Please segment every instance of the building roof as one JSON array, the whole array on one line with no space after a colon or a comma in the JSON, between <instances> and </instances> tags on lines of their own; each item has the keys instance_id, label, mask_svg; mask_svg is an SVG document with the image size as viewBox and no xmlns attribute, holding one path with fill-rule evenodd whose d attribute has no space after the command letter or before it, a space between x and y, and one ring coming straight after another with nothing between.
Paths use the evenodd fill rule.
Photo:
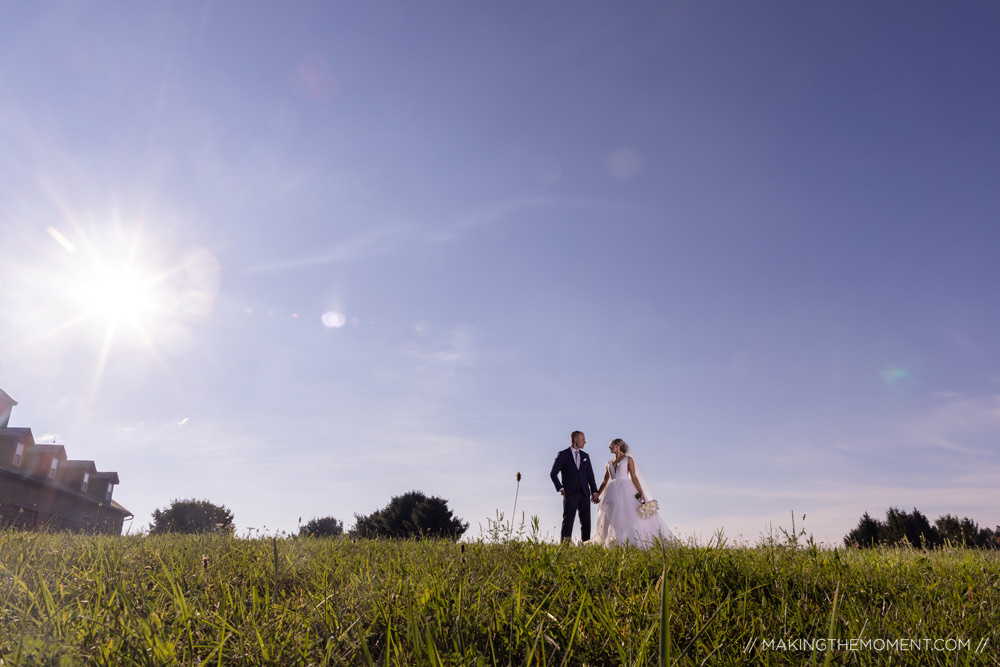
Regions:
<instances>
[{"instance_id":1,"label":"building roof","mask_svg":"<svg viewBox=\"0 0 1000 667\"><path fill-rule=\"evenodd\" d=\"M31 447L31 450L42 453L48 453L61 455L64 459L66 455L64 446L55 444L37 444L37 443Z\"/></svg>"},{"instance_id":2,"label":"building roof","mask_svg":"<svg viewBox=\"0 0 1000 667\"><path fill-rule=\"evenodd\" d=\"M21 439L26 435L33 445L34 443L34 439L30 428L26 427L0 427L0 436L5 435L13 435L20 439Z\"/></svg>"},{"instance_id":3,"label":"building roof","mask_svg":"<svg viewBox=\"0 0 1000 667\"><path fill-rule=\"evenodd\" d=\"M110 506L117 510L123 512L126 517L134 517L134 514L132 513L123 506L113 499L110 502Z\"/></svg>"},{"instance_id":4,"label":"building roof","mask_svg":"<svg viewBox=\"0 0 1000 667\"><path fill-rule=\"evenodd\" d=\"M12 406L15 406L19 404L11 397L7 393L0 389L0 402L8 403Z\"/></svg>"},{"instance_id":5,"label":"building roof","mask_svg":"<svg viewBox=\"0 0 1000 667\"><path fill-rule=\"evenodd\" d=\"M95 462L91 460L66 460L59 464L61 468L83 468L87 473L94 474L97 472Z\"/></svg>"}]
</instances>

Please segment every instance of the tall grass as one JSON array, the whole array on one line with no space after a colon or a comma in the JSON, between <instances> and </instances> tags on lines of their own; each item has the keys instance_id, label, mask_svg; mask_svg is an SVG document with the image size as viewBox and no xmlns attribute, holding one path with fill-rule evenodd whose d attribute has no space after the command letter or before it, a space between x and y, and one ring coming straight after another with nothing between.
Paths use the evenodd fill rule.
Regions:
<instances>
[{"instance_id":1,"label":"tall grass","mask_svg":"<svg viewBox=\"0 0 1000 667\"><path fill-rule=\"evenodd\" d=\"M1000 562L996 553L956 549L925 552L903 549L832 551L775 544L755 548L685 547L653 549L582 547L519 540L458 545L439 541L358 541L343 539L241 539L219 536L106 537L0 532L0 653L4 665L462 665L941 664L999 664ZM956 651L842 650L791 643L832 637L843 639L969 639L970 648Z\"/></svg>"}]
</instances>

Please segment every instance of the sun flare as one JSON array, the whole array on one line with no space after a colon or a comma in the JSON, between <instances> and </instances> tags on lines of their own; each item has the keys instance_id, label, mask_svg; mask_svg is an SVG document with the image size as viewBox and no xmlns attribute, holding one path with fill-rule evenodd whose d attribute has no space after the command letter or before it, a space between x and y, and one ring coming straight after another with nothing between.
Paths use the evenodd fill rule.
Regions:
<instances>
[{"instance_id":1,"label":"sun flare","mask_svg":"<svg viewBox=\"0 0 1000 667\"><path fill-rule=\"evenodd\" d=\"M96 354L90 398L96 393L109 361L116 358L130 366L136 361L151 360L169 377L171 368L163 354L175 353L189 345L191 326L211 312L221 279L221 267L213 254L203 247L175 248L154 236L144 224L127 225L117 221L87 225L71 218L62 228L48 227L46 242L39 244L34 261L7 265L8 274L16 281L6 285L23 306L19 323L23 333L13 346L71 349L82 355Z\"/></svg>"},{"instance_id":2,"label":"sun flare","mask_svg":"<svg viewBox=\"0 0 1000 667\"><path fill-rule=\"evenodd\" d=\"M153 282L137 270L121 269L103 271L83 282L80 289L81 300L88 311L115 324L126 322L136 326L142 326L145 319L155 312L155 295L152 289Z\"/></svg>"}]
</instances>

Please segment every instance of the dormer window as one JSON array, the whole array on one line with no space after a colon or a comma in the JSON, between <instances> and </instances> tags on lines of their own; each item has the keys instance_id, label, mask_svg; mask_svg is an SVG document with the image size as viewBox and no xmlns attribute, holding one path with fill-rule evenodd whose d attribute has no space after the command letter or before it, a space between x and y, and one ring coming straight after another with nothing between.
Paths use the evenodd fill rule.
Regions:
<instances>
[{"instance_id":1,"label":"dormer window","mask_svg":"<svg viewBox=\"0 0 1000 667\"><path fill-rule=\"evenodd\" d=\"M88 488L89 482L89 473L85 473L83 479L81 489L81 491L86 492Z\"/></svg>"},{"instance_id":2,"label":"dormer window","mask_svg":"<svg viewBox=\"0 0 1000 667\"><path fill-rule=\"evenodd\" d=\"M48 479L55 479L58 466L58 459L53 457L48 474Z\"/></svg>"},{"instance_id":3,"label":"dormer window","mask_svg":"<svg viewBox=\"0 0 1000 667\"><path fill-rule=\"evenodd\" d=\"M16 447L12 460L12 465L16 467L20 467L22 462L23 456L25 449L25 445L22 443L18 443Z\"/></svg>"},{"instance_id":4,"label":"dormer window","mask_svg":"<svg viewBox=\"0 0 1000 667\"><path fill-rule=\"evenodd\" d=\"M109 482L107 489L106 496L105 500L107 501L105 502L110 502L112 496L114 484L110 483Z\"/></svg>"}]
</instances>

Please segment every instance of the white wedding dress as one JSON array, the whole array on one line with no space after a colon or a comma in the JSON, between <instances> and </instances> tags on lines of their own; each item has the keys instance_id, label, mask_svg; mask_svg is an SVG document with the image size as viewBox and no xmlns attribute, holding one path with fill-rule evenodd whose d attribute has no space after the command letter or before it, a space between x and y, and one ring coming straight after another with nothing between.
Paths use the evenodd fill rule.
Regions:
<instances>
[{"instance_id":1,"label":"white wedding dress","mask_svg":"<svg viewBox=\"0 0 1000 667\"><path fill-rule=\"evenodd\" d=\"M639 513L640 503L636 496L636 487L628 471L628 457L624 457L616 466L613 459L608 462L606 469L609 480L600 501L594 539L596 543L610 546L616 544L631 544L645 548L653 545L659 540L672 545L678 541L657 512L645 519ZM645 500L652 500L648 490L639 474L640 483Z\"/></svg>"}]
</instances>

